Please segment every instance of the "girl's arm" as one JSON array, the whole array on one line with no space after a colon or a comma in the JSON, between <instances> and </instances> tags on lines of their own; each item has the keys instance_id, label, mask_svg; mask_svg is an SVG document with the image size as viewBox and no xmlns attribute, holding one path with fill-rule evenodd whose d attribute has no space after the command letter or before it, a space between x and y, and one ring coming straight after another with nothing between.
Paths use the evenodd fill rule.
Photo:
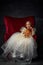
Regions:
<instances>
[{"instance_id":1,"label":"girl's arm","mask_svg":"<svg viewBox=\"0 0 43 65\"><path fill-rule=\"evenodd\" d=\"M35 35L36 31L36 29L34 28L32 28L32 36Z\"/></svg>"}]
</instances>

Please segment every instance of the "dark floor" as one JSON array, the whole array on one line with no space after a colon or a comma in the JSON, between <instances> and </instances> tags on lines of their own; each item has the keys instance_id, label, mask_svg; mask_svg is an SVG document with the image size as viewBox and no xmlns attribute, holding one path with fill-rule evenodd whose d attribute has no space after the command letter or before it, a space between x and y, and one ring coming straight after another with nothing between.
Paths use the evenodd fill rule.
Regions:
<instances>
[{"instance_id":1,"label":"dark floor","mask_svg":"<svg viewBox=\"0 0 43 65\"><path fill-rule=\"evenodd\" d=\"M9 61L5 61L2 57L1 55L0 58L0 65L39 65L43 65L43 60L37 58L33 60L32 60L31 64L28 64L30 63L23 60L19 60L21 59L15 61L14 59Z\"/></svg>"}]
</instances>

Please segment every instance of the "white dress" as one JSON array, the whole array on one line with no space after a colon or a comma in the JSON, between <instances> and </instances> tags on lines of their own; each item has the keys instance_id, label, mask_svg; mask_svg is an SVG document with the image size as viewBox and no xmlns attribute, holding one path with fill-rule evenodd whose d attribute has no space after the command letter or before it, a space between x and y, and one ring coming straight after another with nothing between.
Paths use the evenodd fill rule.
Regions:
<instances>
[{"instance_id":1,"label":"white dress","mask_svg":"<svg viewBox=\"0 0 43 65\"><path fill-rule=\"evenodd\" d=\"M18 56L23 56L23 57L27 56L28 59L33 58L37 56L37 46L36 42L33 38L32 36L28 38L25 38L23 34L19 32L14 33L4 44L3 44L1 48L5 51L4 52L2 55L7 56L9 52L11 53L12 57L15 57L15 55ZM22 28L21 31L22 31L26 28Z\"/></svg>"}]
</instances>

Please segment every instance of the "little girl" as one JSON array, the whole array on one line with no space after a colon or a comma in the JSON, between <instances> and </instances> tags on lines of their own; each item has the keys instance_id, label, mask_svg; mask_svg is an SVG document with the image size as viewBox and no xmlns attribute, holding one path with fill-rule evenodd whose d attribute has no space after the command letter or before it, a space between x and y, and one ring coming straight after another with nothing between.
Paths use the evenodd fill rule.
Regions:
<instances>
[{"instance_id":1,"label":"little girl","mask_svg":"<svg viewBox=\"0 0 43 65\"><path fill-rule=\"evenodd\" d=\"M37 49L37 45L35 40L32 36L35 34L35 30L36 29L32 28L30 21L27 21L26 23L26 27L23 27L19 30L22 32L17 32L15 33L6 41L4 45L2 45L2 49L4 50L4 53L1 55L6 56L9 54L7 53L11 53L11 55L13 58L18 57L22 58L21 57L23 58L26 57L26 59L30 60L31 62L32 58L33 58L37 56L36 49Z\"/></svg>"}]
</instances>

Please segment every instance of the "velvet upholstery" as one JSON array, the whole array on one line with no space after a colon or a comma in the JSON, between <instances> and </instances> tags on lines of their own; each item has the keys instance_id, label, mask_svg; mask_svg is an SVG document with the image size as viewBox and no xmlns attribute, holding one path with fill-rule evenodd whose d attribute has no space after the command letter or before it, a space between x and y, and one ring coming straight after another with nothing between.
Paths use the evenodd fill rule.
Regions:
<instances>
[{"instance_id":1,"label":"velvet upholstery","mask_svg":"<svg viewBox=\"0 0 43 65\"><path fill-rule=\"evenodd\" d=\"M7 16L5 16L4 19L5 28L6 30L4 36L4 41L8 41L7 40L13 33L21 31L20 30L20 28L25 26L25 22L28 21L30 21L30 23L31 21L33 28L35 24L35 20L34 16L31 16L22 18L18 18ZM37 37L37 36L35 35L33 36L36 41Z\"/></svg>"}]
</instances>

